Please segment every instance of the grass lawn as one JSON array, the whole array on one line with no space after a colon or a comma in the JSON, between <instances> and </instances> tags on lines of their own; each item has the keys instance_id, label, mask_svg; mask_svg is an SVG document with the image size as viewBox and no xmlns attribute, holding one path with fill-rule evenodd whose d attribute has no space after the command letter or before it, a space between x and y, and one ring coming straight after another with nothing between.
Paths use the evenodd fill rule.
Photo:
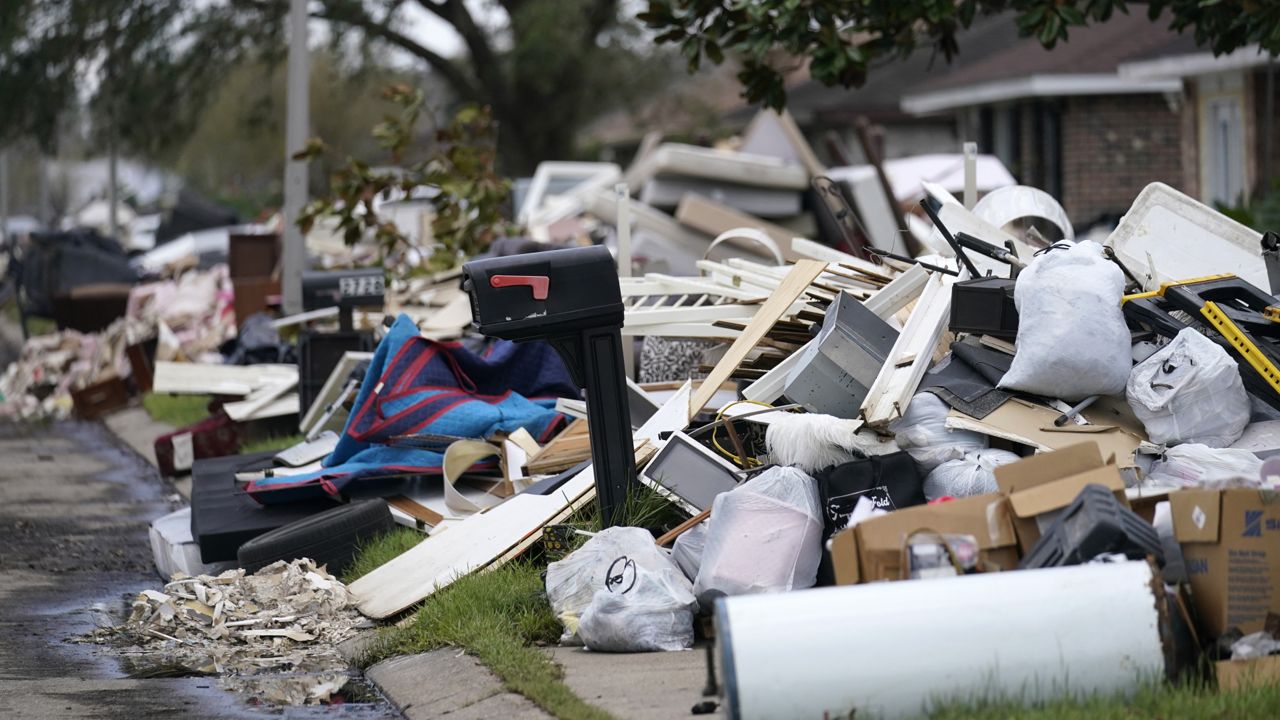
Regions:
<instances>
[{"instance_id":1,"label":"grass lawn","mask_svg":"<svg viewBox=\"0 0 1280 720\"><path fill-rule=\"evenodd\" d=\"M179 428L188 426L209 416L208 405L212 399L210 395L176 395L149 393L143 396L143 407L153 419Z\"/></svg>"},{"instance_id":2,"label":"grass lawn","mask_svg":"<svg viewBox=\"0 0 1280 720\"><path fill-rule=\"evenodd\" d=\"M1131 699L1095 699L1075 702L1061 701L1034 708L1005 703L947 706L927 716L932 720L984 720L998 718L1010 720L1135 720L1142 718L1169 720L1229 720L1274 718L1280 716L1280 684L1267 687L1220 693L1202 686L1150 686L1142 689Z\"/></svg>"},{"instance_id":3,"label":"grass lawn","mask_svg":"<svg viewBox=\"0 0 1280 720\"><path fill-rule=\"evenodd\" d=\"M27 330L31 337L55 333L57 329L55 321L49 318L33 316L27 316ZM16 326L21 327L21 319L17 304L12 300L4 304L3 309L4 316Z\"/></svg>"}]
</instances>

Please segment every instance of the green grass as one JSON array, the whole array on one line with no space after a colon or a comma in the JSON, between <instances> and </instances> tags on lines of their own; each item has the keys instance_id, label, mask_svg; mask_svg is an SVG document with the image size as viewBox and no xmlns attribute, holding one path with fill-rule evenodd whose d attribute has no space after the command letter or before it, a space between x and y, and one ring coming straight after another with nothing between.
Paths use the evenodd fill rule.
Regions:
<instances>
[{"instance_id":1,"label":"green grass","mask_svg":"<svg viewBox=\"0 0 1280 720\"><path fill-rule=\"evenodd\" d=\"M27 319L27 329L30 337L51 334L58 330L55 321L48 318L29 315ZM21 319L17 303L11 300L3 305L3 314L15 325L21 327Z\"/></svg>"},{"instance_id":2,"label":"green grass","mask_svg":"<svg viewBox=\"0 0 1280 720\"><path fill-rule=\"evenodd\" d=\"M1220 693L1200 685L1165 686L1157 685L1143 687L1131 699L1097 698L1079 701L1058 701L1038 707L1027 707L1014 703L997 703L959 704L942 707L927 716L931 720L985 720L998 718L1006 720L1135 720L1141 718L1158 718L1166 720L1268 719L1280 716L1280 685Z\"/></svg>"},{"instance_id":3,"label":"green grass","mask_svg":"<svg viewBox=\"0 0 1280 720\"><path fill-rule=\"evenodd\" d=\"M533 644L554 642L561 631L544 594L541 567L527 560L518 560L494 569L462 577L441 592L431 595L408 624L383 629L363 660L369 663L397 655L412 654L445 647L457 647L465 650L494 672L508 690L521 694L553 716L570 720L604 720L611 716L576 696L563 682L563 670Z\"/></svg>"},{"instance_id":4,"label":"green grass","mask_svg":"<svg viewBox=\"0 0 1280 720\"><path fill-rule=\"evenodd\" d=\"M342 578L345 583L349 584L410 549L423 540L424 534L415 529L406 527L398 527L388 533L373 539L357 548L357 556Z\"/></svg>"},{"instance_id":5,"label":"green grass","mask_svg":"<svg viewBox=\"0 0 1280 720\"><path fill-rule=\"evenodd\" d=\"M542 573L545 566L525 557L495 569L468 575L428 598L408 623L383 629L364 659L366 665L393 656L424 652L443 647L460 647L476 657L502 680L507 690L521 694L555 717L573 719L603 719L611 716L577 697L563 682L563 670L535 646L539 643L554 643L562 631L545 595ZM421 534L405 529L391 532L361 548L345 579L349 583L421 542ZM628 499L621 514L629 526L656 527L683 519L670 503L643 486ZM600 517L593 502L566 523L592 532L600 529ZM588 538L577 536L582 543Z\"/></svg>"},{"instance_id":6,"label":"green grass","mask_svg":"<svg viewBox=\"0 0 1280 720\"><path fill-rule=\"evenodd\" d=\"M148 393L142 399L144 409L154 420L181 428L209 417L208 406L212 399L210 395L175 395Z\"/></svg>"},{"instance_id":7,"label":"green grass","mask_svg":"<svg viewBox=\"0 0 1280 720\"><path fill-rule=\"evenodd\" d=\"M305 438L300 434L293 434L289 435L278 435L251 441L243 444L239 453L247 454L272 450L282 450L301 443Z\"/></svg>"}]
</instances>

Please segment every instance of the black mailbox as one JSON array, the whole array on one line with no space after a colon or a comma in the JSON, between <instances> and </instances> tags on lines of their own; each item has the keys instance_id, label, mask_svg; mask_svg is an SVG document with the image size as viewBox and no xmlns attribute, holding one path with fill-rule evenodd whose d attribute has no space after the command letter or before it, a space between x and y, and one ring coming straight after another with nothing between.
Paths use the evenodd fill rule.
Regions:
<instances>
[{"instance_id":1,"label":"black mailbox","mask_svg":"<svg viewBox=\"0 0 1280 720\"><path fill-rule=\"evenodd\" d=\"M384 271L380 268L366 268L332 271L305 271L302 279L303 305L306 310L312 310L336 306L342 308L383 306L385 292Z\"/></svg>"},{"instance_id":2,"label":"black mailbox","mask_svg":"<svg viewBox=\"0 0 1280 720\"><path fill-rule=\"evenodd\" d=\"M518 341L542 339L551 343L565 361L577 384L586 389L589 432L598 500L605 526L613 526L636 479L635 463L620 332L625 317L616 267L609 251L601 245L477 260L463 266L463 286L470 296L474 327L484 335Z\"/></svg>"}]
</instances>

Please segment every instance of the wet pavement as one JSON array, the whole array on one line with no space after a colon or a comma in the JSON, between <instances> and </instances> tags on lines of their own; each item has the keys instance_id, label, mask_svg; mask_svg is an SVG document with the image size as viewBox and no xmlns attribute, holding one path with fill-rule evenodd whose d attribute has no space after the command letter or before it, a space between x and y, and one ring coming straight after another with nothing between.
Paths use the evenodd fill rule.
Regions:
<instances>
[{"instance_id":1,"label":"wet pavement","mask_svg":"<svg viewBox=\"0 0 1280 720\"><path fill-rule=\"evenodd\" d=\"M242 696L220 689L216 677L131 677L109 647L67 642L122 613L140 589L162 587L152 565L147 529L149 521L175 508L173 487L159 478L155 470L98 423L66 422L45 425L0 424L0 717L7 718L269 718L323 718L337 720L369 720L400 716L382 700L326 707L277 707L252 705Z\"/></svg>"}]
</instances>

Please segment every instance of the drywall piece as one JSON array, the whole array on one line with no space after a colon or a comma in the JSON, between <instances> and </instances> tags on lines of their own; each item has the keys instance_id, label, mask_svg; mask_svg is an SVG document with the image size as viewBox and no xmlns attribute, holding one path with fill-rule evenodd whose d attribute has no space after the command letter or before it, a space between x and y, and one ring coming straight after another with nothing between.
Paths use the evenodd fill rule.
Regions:
<instances>
[{"instance_id":1,"label":"drywall piece","mask_svg":"<svg viewBox=\"0 0 1280 720\"><path fill-rule=\"evenodd\" d=\"M686 195L694 194L706 197L738 211L760 217L779 218L797 215L803 210L801 193L793 190L757 187L747 184L712 181L704 179L666 176L651 179L644 184L639 194L640 201L665 210L675 208Z\"/></svg>"},{"instance_id":2,"label":"drywall piece","mask_svg":"<svg viewBox=\"0 0 1280 720\"><path fill-rule=\"evenodd\" d=\"M677 143L664 143L640 158L627 170L625 179L630 188L638 188L650 179L662 175L674 175L732 182L747 180L754 186L804 191L808 188L809 175L803 167L785 162L775 157L719 150Z\"/></svg>"},{"instance_id":3,"label":"drywall piece","mask_svg":"<svg viewBox=\"0 0 1280 720\"><path fill-rule=\"evenodd\" d=\"M300 398L297 392L290 392L247 411L242 408L236 410L230 409L240 403L230 403L223 406L230 416L233 411L237 414L231 418L238 422L265 419L300 414Z\"/></svg>"},{"instance_id":4,"label":"drywall piece","mask_svg":"<svg viewBox=\"0 0 1280 720\"><path fill-rule=\"evenodd\" d=\"M746 719L792 717L853 717L900 718L926 716L939 705L960 701L1042 703L1057 699L1131 694L1164 676L1169 663L1160 629L1168 622L1162 582L1147 561L1135 561L1037 570L988 573L941 579L874 583L782 593L728 597L716 603L716 667L729 717Z\"/></svg>"},{"instance_id":5,"label":"drywall piece","mask_svg":"<svg viewBox=\"0 0 1280 720\"><path fill-rule=\"evenodd\" d=\"M899 418L905 410L932 359L933 352L946 326L950 308L952 276L933 273L927 281L918 301L891 352L888 360L870 390L862 406L864 418L869 426L882 427Z\"/></svg>"},{"instance_id":6,"label":"drywall piece","mask_svg":"<svg viewBox=\"0 0 1280 720\"><path fill-rule=\"evenodd\" d=\"M751 227L763 231L776 243L785 260L790 261L798 260L800 256L791 250L792 238L797 234L792 231L697 194L685 194L678 204L675 217L678 222L696 230L715 236L732 229L744 227Z\"/></svg>"},{"instance_id":7,"label":"drywall piece","mask_svg":"<svg viewBox=\"0 0 1280 720\"><path fill-rule=\"evenodd\" d=\"M818 159L812 148L788 111L784 110L782 114L770 109L759 111L752 119L742 134L742 141L739 150L745 153L777 157L784 161L801 165L813 177L824 175L828 170Z\"/></svg>"},{"instance_id":8,"label":"drywall piece","mask_svg":"<svg viewBox=\"0 0 1280 720\"><path fill-rule=\"evenodd\" d=\"M804 293L826 268L826 263L812 260L802 260L794 266L777 289L764 304L691 398L689 408L689 417L693 416L707 404L721 384L727 380L772 327Z\"/></svg>"},{"instance_id":9,"label":"drywall piece","mask_svg":"<svg viewBox=\"0 0 1280 720\"><path fill-rule=\"evenodd\" d=\"M244 396L265 385L290 380L296 385L298 378L297 366L285 364L261 364L244 366L197 363L183 363L162 361L155 364L152 393L233 395Z\"/></svg>"},{"instance_id":10,"label":"drywall piece","mask_svg":"<svg viewBox=\"0 0 1280 720\"><path fill-rule=\"evenodd\" d=\"M298 381L296 377L276 380L258 387L241 401L224 404L223 409L231 419L238 422L247 420L279 416L270 414L263 414L270 405L273 412L278 412L289 404L276 402L284 395L297 387ZM291 405L295 413L299 410L300 403L295 392Z\"/></svg>"},{"instance_id":11,"label":"drywall piece","mask_svg":"<svg viewBox=\"0 0 1280 720\"><path fill-rule=\"evenodd\" d=\"M351 584L349 588L360 611L371 618L380 619L399 613L467 574L488 567L527 538L539 534L542 528L567 509L583 507L594 498L594 471L590 466L563 485L554 495L520 494L486 512L450 524L447 531L429 536L416 546Z\"/></svg>"},{"instance_id":12,"label":"drywall piece","mask_svg":"<svg viewBox=\"0 0 1280 720\"><path fill-rule=\"evenodd\" d=\"M1231 273L1260 288L1269 288L1269 281L1261 254L1261 234L1235 221L1163 183L1155 182L1146 186L1104 244L1112 248L1122 263L1137 277L1144 280L1144 289L1153 290L1163 283L1222 273Z\"/></svg>"},{"instance_id":13,"label":"drywall piece","mask_svg":"<svg viewBox=\"0 0 1280 720\"><path fill-rule=\"evenodd\" d=\"M303 435L310 435L316 425L324 415L329 405L337 400L351 373L360 362L373 358L373 352L346 351L342 356L308 409L300 424L300 430Z\"/></svg>"},{"instance_id":14,"label":"drywall piece","mask_svg":"<svg viewBox=\"0 0 1280 720\"><path fill-rule=\"evenodd\" d=\"M661 237L693 255L702 257L710 243L710 238L701 234L692 232L678 223L670 215L632 199L627 203L628 211L636 228ZM615 194L609 189L601 189L589 194L586 203L586 209L594 215L611 224L617 225L619 201Z\"/></svg>"}]
</instances>

